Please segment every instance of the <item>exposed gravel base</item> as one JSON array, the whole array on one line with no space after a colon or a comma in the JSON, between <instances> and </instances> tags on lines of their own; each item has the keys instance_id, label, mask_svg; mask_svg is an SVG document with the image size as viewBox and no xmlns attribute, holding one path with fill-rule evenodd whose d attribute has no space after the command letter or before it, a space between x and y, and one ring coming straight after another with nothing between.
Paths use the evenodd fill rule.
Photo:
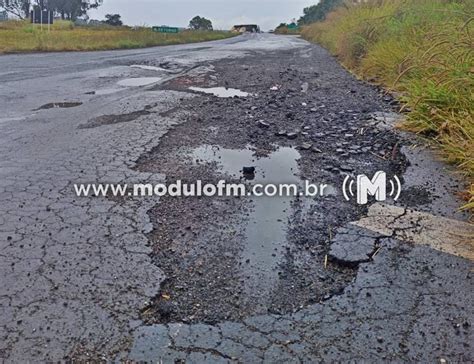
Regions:
<instances>
[{"instance_id":1,"label":"exposed gravel base","mask_svg":"<svg viewBox=\"0 0 474 364\"><path fill-rule=\"evenodd\" d=\"M137 161L140 171L165 173L170 184L178 179L191 183L197 180L215 182L224 177L217 164L207 163L196 164L189 154L194 148L204 145L230 149L244 149L251 144L256 157L267 156L280 147L293 147L299 150L299 177L303 180L329 182L338 188L346 174L355 171L370 174L380 170L401 175L406 163L400 151L400 140L392 131L376 128L372 113L391 110L394 102L374 88L356 81L321 49L312 47L303 51L283 51L233 60L227 60L200 66L203 72L176 78L159 88L188 92L191 86L206 88L220 86L239 89L253 95L246 98L221 98L205 95L182 102L182 108L190 114L186 122L175 127L165 136L157 147ZM254 206L252 199L218 198L163 198L150 213L155 229L149 236L154 249L153 259L165 272L167 277L160 294L150 306L144 309L143 318L148 322L220 322L224 320L240 320L254 314L293 312L312 303L323 301L342 291L354 279L356 267L329 261L325 268L324 260L329 251L330 239L338 228L363 215L366 208L343 202L341 194L309 202L297 199L293 200L293 210L289 211L284 254L278 265L277 278L266 297L262 298L259 292L245 292L245 281L252 278L242 274L242 270L252 272L239 257L245 237L245 225L260 221L248 216Z\"/></svg>"}]
</instances>

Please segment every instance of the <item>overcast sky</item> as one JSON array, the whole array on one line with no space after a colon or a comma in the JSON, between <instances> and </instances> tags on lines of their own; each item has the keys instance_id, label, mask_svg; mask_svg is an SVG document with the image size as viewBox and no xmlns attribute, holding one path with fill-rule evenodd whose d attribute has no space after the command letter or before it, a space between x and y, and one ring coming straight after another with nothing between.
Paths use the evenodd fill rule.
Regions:
<instances>
[{"instance_id":1,"label":"overcast sky","mask_svg":"<svg viewBox=\"0 0 474 364\"><path fill-rule=\"evenodd\" d=\"M230 29L232 25L239 23L258 23L263 30L273 29L282 22L287 22L302 15L303 8L316 3L320 0L104 0L103 5L98 9L89 12L91 19L103 20L105 14L112 13L119 13L126 25L164 25L184 27L188 26L190 19L197 15L203 16L211 20L215 29Z\"/></svg>"}]
</instances>

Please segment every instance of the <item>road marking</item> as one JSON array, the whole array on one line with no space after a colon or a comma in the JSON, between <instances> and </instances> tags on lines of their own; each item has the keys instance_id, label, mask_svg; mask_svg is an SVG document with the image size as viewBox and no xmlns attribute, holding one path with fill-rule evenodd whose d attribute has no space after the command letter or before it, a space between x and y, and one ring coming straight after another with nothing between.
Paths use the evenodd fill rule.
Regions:
<instances>
[{"instance_id":1,"label":"road marking","mask_svg":"<svg viewBox=\"0 0 474 364\"><path fill-rule=\"evenodd\" d=\"M376 203L369 208L368 216L351 224L388 236L416 244L425 245L437 250L474 261L474 225L461 221L435 216L431 214L407 209L390 205Z\"/></svg>"}]
</instances>

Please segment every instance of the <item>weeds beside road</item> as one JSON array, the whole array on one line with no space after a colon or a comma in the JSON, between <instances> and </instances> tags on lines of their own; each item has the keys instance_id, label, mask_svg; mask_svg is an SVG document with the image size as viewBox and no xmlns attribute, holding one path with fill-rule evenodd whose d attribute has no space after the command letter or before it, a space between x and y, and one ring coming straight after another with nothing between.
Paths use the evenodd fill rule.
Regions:
<instances>
[{"instance_id":1,"label":"weeds beside road","mask_svg":"<svg viewBox=\"0 0 474 364\"><path fill-rule=\"evenodd\" d=\"M141 27L137 28L102 26L97 27L87 26L76 26L72 23L67 21L59 21L52 25L50 31L47 30L47 25L43 25L43 31L40 26L21 21L9 21L0 24L0 53L47 51L83 51L140 48L153 46L190 43L222 39L234 36L234 33L219 31L185 31L175 34L166 34L153 32L150 28Z\"/></svg>"},{"instance_id":2,"label":"weeds beside road","mask_svg":"<svg viewBox=\"0 0 474 364\"><path fill-rule=\"evenodd\" d=\"M343 64L359 76L381 85L398 95L404 105L403 110L407 112L404 128L432 138L440 144L443 155L447 161L456 164L467 178L470 184L468 208L474 208L474 41L474 2L466 0L453 1L435 0L382 0L351 6L341 7L329 14L326 20L306 27L303 32L303 38L319 43L338 56Z\"/></svg>"}]
</instances>

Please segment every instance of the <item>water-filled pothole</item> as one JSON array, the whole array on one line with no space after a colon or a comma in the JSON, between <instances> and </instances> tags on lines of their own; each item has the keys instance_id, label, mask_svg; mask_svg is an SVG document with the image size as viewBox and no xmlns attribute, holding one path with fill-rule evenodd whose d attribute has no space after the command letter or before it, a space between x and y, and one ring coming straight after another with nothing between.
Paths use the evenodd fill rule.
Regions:
<instances>
[{"instance_id":1,"label":"water-filled pothole","mask_svg":"<svg viewBox=\"0 0 474 364\"><path fill-rule=\"evenodd\" d=\"M160 293L142 312L142 319L148 323L163 322L219 322L225 320L238 320L250 315L266 313L270 311L287 312L302 304L306 304L314 296L324 295L333 283L328 279L325 284L316 277L321 271L321 265L314 266L314 251L305 251L304 257L292 257L287 254L296 247L291 231L293 222L297 216L308 216L314 200L297 195L267 196L249 196L245 193L238 197L233 196L197 197L178 197L164 196L149 213L155 227L149 237L153 250L152 259L165 273L167 278L161 285ZM242 149L223 148L216 145L186 146L173 144L170 150L167 144L171 139L165 138L165 142L151 154L160 171L166 174L168 185L179 180L186 184L199 182L216 184L221 180L231 183L245 183L247 193L255 185L289 185L302 186L299 169L300 151L294 148L273 146L267 149L255 148L248 146ZM304 290L312 289L315 294L294 302L287 290L302 278L289 272L299 273L302 267L308 276L304 279L310 281ZM150 163L149 155L139 165ZM299 295L305 295L301 288L295 287ZM251 179L244 169L252 169ZM338 272L327 272L332 277Z\"/></svg>"},{"instance_id":2,"label":"water-filled pothole","mask_svg":"<svg viewBox=\"0 0 474 364\"><path fill-rule=\"evenodd\" d=\"M159 71L164 72L162 71L167 71L166 69L154 66L144 65L131 65L130 67L144 70L155 71Z\"/></svg>"},{"instance_id":3,"label":"water-filled pothole","mask_svg":"<svg viewBox=\"0 0 474 364\"><path fill-rule=\"evenodd\" d=\"M220 98L243 97L248 97L250 94L247 92L242 91L237 89L221 87L206 88L194 87L189 87L189 90L196 92L208 94L211 94Z\"/></svg>"},{"instance_id":4,"label":"water-filled pothole","mask_svg":"<svg viewBox=\"0 0 474 364\"><path fill-rule=\"evenodd\" d=\"M266 306L270 297L270 293L278 276L277 267L284 254L286 241L286 228L292 213L291 203L295 197L291 196L261 196L259 197L248 197L252 202L252 209L247 218L247 222L242 228L244 232L240 260L244 269L240 272L245 279L245 286L246 294L252 296L253 303L262 306ZM251 179L248 183L248 189L256 185L266 185L271 184L277 186L285 184L300 185L301 181L298 175L298 160L302 156L296 149L288 147L281 147L265 156L255 158L255 152L250 148L240 150L232 149L226 149L214 146L202 146L193 150L191 155L194 161L201 163L217 163L221 173L239 178L246 178L244 168L250 169L253 173Z\"/></svg>"},{"instance_id":5,"label":"water-filled pothole","mask_svg":"<svg viewBox=\"0 0 474 364\"><path fill-rule=\"evenodd\" d=\"M346 284L353 274L349 269L323 266L321 259L325 246L319 239L325 239L326 229L321 237L319 226L327 224L328 216L322 210L315 214L326 200L324 196L315 199L298 195L247 196L254 185L287 185L304 186L300 173L301 153L297 148L273 146L265 149L248 146L242 149L223 148L217 145L204 145L196 146L168 144L172 139L164 138L164 143L138 164L143 166L154 160L159 171L167 175L167 184L179 180L187 184L200 182L216 185L221 180L247 186L242 196L186 197L164 196L149 213L155 227L149 237L153 252L153 261L165 272L167 279L161 284L160 294L142 311L142 318L146 323L185 322L220 322L224 320L239 320L250 315L263 314L270 312L289 312L321 298ZM334 192L330 187L326 194L331 201ZM251 176L243 170L251 170ZM178 127L174 132L181 135Z\"/></svg>"}]
</instances>

